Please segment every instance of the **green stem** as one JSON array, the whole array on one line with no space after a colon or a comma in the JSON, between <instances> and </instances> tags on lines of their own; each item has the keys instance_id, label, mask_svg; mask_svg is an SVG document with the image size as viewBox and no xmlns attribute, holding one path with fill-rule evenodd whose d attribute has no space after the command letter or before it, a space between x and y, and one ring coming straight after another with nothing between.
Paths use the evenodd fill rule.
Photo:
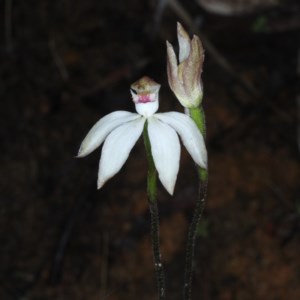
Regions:
<instances>
[{"instance_id":1,"label":"green stem","mask_svg":"<svg viewBox=\"0 0 300 300\"><path fill-rule=\"evenodd\" d=\"M144 141L146 152L148 164L147 185L148 202L149 204L151 219L151 227L152 243L154 262L156 278L159 297L159 300L166 300L166 295L165 280L163 266L161 260L161 256L159 238L159 218L157 202L157 174L153 159L151 152L151 146L149 138L147 129L148 125L146 121L143 133Z\"/></svg>"},{"instance_id":2,"label":"green stem","mask_svg":"<svg viewBox=\"0 0 300 300\"><path fill-rule=\"evenodd\" d=\"M206 134L206 127L205 116L204 111L202 107L193 108L189 109L189 113L191 118L193 119L200 131L205 138Z\"/></svg>"},{"instance_id":3,"label":"green stem","mask_svg":"<svg viewBox=\"0 0 300 300\"><path fill-rule=\"evenodd\" d=\"M208 175L207 170L199 167L198 169L199 179L199 193L191 223L189 227L187 244L186 253L184 285L183 295L185 300L191 300L193 269L193 265L197 232L197 227L199 223L203 213L207 191ZM190 115L205 138L206 132L205 117L204 112L202 107L198 108L193 108L189 110Z\"/></svg>"}]
</instances>

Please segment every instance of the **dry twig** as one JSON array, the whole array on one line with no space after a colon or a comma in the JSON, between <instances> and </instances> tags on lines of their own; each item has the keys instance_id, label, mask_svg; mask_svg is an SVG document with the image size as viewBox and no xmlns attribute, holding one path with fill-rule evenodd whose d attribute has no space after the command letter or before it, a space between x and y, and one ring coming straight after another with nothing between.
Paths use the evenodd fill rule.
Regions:
<instances>
[{"instance_id":1,"label":"dry twig","mask_svg":"<svg viewBox=\"0 0 300 300\"><path fill-rule=\"evenodd\" d=\"M63 60L57 50L57 48L56 43L54 39L50 39L49 41L49 45L50 51L52 55L54 63L59 71L60 74L63 80L64 81L68 81L69 77L69 75Z\"/></svg>"}]
</instances>

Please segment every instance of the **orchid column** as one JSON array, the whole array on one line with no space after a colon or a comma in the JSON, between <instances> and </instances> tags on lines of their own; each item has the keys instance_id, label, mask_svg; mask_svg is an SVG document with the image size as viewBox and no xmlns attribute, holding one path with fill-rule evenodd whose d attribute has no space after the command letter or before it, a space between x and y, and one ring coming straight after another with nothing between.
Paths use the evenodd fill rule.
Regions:
<instances>
[{"instance_id":1,"label":"orchid column","mask_svg":"<svg viewBox=\"0 0 300 300\"><path fill-rule=\"evenodd\" d=\"M179 65L173 48L171 44L167 41L167 67L169 86L181 104L185 109L185 111L194 121L202 135L205 137L206 131L205 118L202 103L203 92L202 85L201 76L204 58L204 51L200 39L194 35L191 41L189 36L180 23L177 23L177 33L179 45ZM203 212L207 190L208 175L207 166L197 166L199 174L199 193L192 221L189 228L186 255L184 286L183 294L185 299L191 299L192 280L193 264L197 231L197 226L201 218Z\"/></svg>"}]
</instances>

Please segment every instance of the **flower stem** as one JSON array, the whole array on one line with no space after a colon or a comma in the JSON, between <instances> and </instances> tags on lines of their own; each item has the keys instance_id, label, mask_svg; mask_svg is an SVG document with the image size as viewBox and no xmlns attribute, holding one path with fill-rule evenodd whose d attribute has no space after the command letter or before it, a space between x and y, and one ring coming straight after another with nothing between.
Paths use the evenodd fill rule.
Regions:
<instances>
[{"instance_id":1,"label":"flower stem","mask_svg":"<svg viewBox=\"0 0 300 300\"><path fill-rule=\"evenodd\" d=\"M189 227L187 245L186 252L185 271L183 295L184 300L189 300L191 299L193 267L194 256L195 250L195 246L197 234L197 227L200 221L204 209L206 196L207 192L208 174L207 170L202 168L198 168L199 182L199 192L194 212L191 223ZM199 108L193 108L189 110L189 114L196 124L200 131L205 138L206 132L205 115L202 107Z\"/></svg>"},{"instance_id":2,"label":"flower stem","mask_svg":"<svg viewBox=\"0 0 300 300\"><path fill-rule=\"evenodd\" d=\"M206 134L206 127L205 116L204 111L202 107L199 107L195 108L190 108L189 111L190 116L196 124L200 131L205 138Z\"/></svg>"},{"instance_id":3,"label":"flower stem","mask_svg":"<svg viewBox=\"0 0 300 300\"><path fill-rule=\"evenodd\" d=\"M157 202L157 174L153 159L151 152L151 146L149 138L147 129L148 125L146 121L143 132L144 142L145 145L148 164L147 185L148 202L149 204L151 219L151 226L152 244L155 270L159 300L165 300L166 296L165 281L164 272L161 260L161 256L159 238L159 218Z\"/></svg>"}]
</instances>

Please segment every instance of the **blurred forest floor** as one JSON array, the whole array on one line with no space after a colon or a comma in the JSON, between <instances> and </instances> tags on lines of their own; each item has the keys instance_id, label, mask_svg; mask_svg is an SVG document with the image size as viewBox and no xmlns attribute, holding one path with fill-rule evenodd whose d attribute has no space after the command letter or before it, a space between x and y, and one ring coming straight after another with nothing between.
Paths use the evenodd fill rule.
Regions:
<instances>
[{"instance_id":1,"label":"blurred forest floor","mask_svg":"<svg viewBox=\"0 0 300 300\"><path fill-rule=\"evenodd\" d=\"M183 21L176 11L167 5L160 15L156 1L121 0L109 1L80 0L50 1L18 1L6 0L1 3L0 64L1 86L0 134L2 145L0 183L1 192L0 213L0 300L96 299L119 300L156 298L146 191L146 160L142 140L137 144L121 172L107 183L101 191L95 190L100 150L84 159L73 159L88 129L101 117L115 110L133 110L128 86L144 74L162 84L160 111L182 110L167 85L165 39L176 45L176 21ZM295 1L284 1L278 6L241 15L225 16L209 13L192 0L184 7L207 40L217 48L234 71L230 73L221 67L213 53L206 50L203 78L205 92L204 103L207 118L209 161L209 191L204 218L199 227L194 285L194 299L211 300L300 300L300 196L299 139L299 71L300 4ZM159 192L159 205L161 220L161 242L167 277L168 299L181 299L186 234L197 192L197 178L191 158L183 150L180 170L174 197L169 197L160 185Z\"/></svg>"}]
</instances>

